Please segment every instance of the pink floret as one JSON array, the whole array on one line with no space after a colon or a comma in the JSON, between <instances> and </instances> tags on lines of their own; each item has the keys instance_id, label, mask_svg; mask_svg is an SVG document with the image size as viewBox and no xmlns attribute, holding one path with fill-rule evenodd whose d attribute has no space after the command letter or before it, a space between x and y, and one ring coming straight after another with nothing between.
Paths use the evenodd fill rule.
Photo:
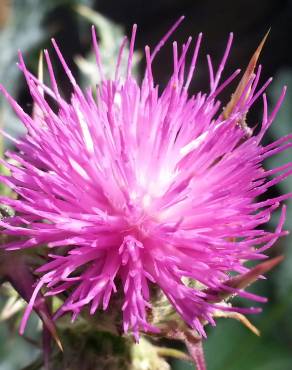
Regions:
<instances>
[{"instance_id":1,"label":"pink floret","mask_svg":"<svg viewBox=\"0 0 292 370\"><path fill-rule=\"evenodd\" d=\"M186 65L186 56L191 44L190 37L179 54L177 43L173 44L173 73L166 87L160 92L153 79L151 65L156 54L180 20L151 53L149 47L145 48L146 64L145 77L140 85L131 73L136 25L133 29L126 75L121 77L119 69L124 43L121 49L114 80L107 80L104 75L94 29L93 40L99 74L102 80L94 95L91 89L82 92L67 66L55 41L53 45L73 87L71 102L66 102L59 93L48 51L45 55L52 86L46 86L28 71L20 54L20 67L27 81L37 113L31 118L2 87L2 91L27 129L26 137L14 140L17 151L7 153L10 176L1 176L1 181L11 187L19 196L17 200L1 196L0 201L14 208L17 215L0 221L4 233L15 236L18 240L2 246L8 250L47 246L51 252L47 260L36 272L39 276L39 281L24 316L21 328L22 332L39 291L43 288L47 295L56 295L66 292L68 297L57 313L57 317L71 310L74 320L85 306L94 315L99 308L106 310L113 295L121 288L124 301L122 308L125 332L132 331L137 340L140 332L154 332L158 330L149 323L148 312L151 308L150 285L160 288L186 323L205 336L203 321L214 323L212 315L217 306L207 292L210 287L212 291L221 290L231 271L241 275L249 270L243 265L246 261L266 258L263 252L285 233L282 229L285 217L285 207L276 231L266 231L265 226L272 213L289 194L261 201L256 200L270 188L292 173L291 162L268 172L263 167L263 160L292 146L290 134L267 146L261 145L261 140L276 114L284 97L285 89L272 113L268 114L266 95L262 94L270 80L261 88L257 89L261 68L251 78L246 88L229 117L224 118L217 96L241 71L236 71L220 86L220 79L232 43L232 33L222 60L216 74L209 57L210 92L190 96L188 89L194 73L202 35L197 38L189 70ZM262 122L257 134L252 135L239 124L257 98L263 95L264 110ZM239 295L259 300L263 299L243 291L237 291ZM50 106L46 96L54 99L57 110ZM187 279L196 283L188 284Z\"/></svg>"}]
</instances>

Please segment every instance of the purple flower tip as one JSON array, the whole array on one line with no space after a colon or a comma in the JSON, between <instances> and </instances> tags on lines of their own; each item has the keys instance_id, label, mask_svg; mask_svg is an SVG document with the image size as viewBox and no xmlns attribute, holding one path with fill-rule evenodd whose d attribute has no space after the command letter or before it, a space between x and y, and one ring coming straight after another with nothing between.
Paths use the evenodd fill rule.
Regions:
<instances>
[{"instance_id":1,"label":"purple flower tip","mask_svg":"<svg viewBox=\"0 0 292 370\"><path fill-rule=\"evenodd\" d=\"M94 95L91 89L82 92L66 63L56 42L52 39L53 46L73 87L73 92L70 103L64 100L59 92L48 51L44 52L52 87L46 86L27 70L21 55L19 65L24 74L36 108L36 114L29 117L3 87L1 90L27 129L26 137L14 141L17 151L7 153L10 176L1 176L1 181L12 188L18 195L18 200L1 196L0 201L16 209L16 216L0 221L4 233L15 236L19 239L3 246L8 250L47 246L51 252L46 262L36 271L40 277L24 317L22 331L41 288L50 296L66 292L67 298L55 317L71 311L74 319L86 305L92 315L100 308L106 310L112 297L119 289L123 290L124 302L121 308L125 332L131 330L137 340L140 331L153 332L158 330L149 323L147 312L151 309L150 284L159 287L188 325L205 335L202 322L206 320L213 323L212 314L217 307L208 292L220 291L232 271L240 275L249 271L244 265L245 261L265 258L263 252L285 233L282 229L285 217L284 209L275 232L265 231L264 226L281 201L290 197L292 193L261 201L256 199L292 173L292 162L266 172L262 165L265 159L292 146L291 134L263 147L261 143L262 137L272 122L284 96L284 90L272 113L268 114L266 95L262 93L271 80L258 89L261 68L251 75L228 116L222 114L216 97L241 71L236 71L220 85L220 79L232 42L232 33L218 70L214 71L209 56L210 92L189 96L188 89L194 74L202 36L197 37L190 66L186 67L186 56L191 46L190 37L179 52L177 43L173 43L173 72L166 87L161 93L153 80L152 63L157 53L182 19L180 18L151 53L149 46L145 47L146 69L143 81L140 85L131 74L136 30L134 25L131 41L126 74L122 76L119 70L124 44L119 55L114 80L105 79L94 27L92 33L97 65L102 81ZM261 126L257 134L251 136L252 130L243 124L247 112L256 99L263 95L264 112ZM256 299L254 295L238 290L238 294ZM57 110L52 108L46 97L53 99Z\"/></svg>"}]
</instances>

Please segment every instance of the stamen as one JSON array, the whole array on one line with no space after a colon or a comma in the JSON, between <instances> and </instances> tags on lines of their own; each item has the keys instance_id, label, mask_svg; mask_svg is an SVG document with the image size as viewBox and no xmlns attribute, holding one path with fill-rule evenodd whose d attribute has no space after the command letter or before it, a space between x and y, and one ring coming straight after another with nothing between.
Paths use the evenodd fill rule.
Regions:
<instances>
[{"instance_id":1,"label":"stamen","mask_svg":"<svg viewBox=\"0 0 292 370\"><path fill-rule=\"evenodd\" d=\"M56 96L58 100L60 96L57 84L54 73L51 61L49 55L47 48L46 50L45 48L44 52L47 64L50 77L51 83L51 85Z\"/></svg>"},{"instance_id":2,"label":"stamen","mask_svg":"<svg viewBox=\"0 0 292 370\"><path fill-rule=\"evenodd\" d=\"M123 53L127 40L127 36L126 35L123 39L119 52L116 66L115 75L115 80L116 82L119 78L119 70L122 59Z\"/></svg>"},{"instance_id":3,"label":"stamen","mask_svg":"<svg viewBox=\"0 0 292 370\"><path fill-rule=\"evenodd\" d=\"M177 84L178 82L178 58L177 41L173 42L173 69L174 83Z\"/></svg>"},{"instance_id":4,"label":"stamen","mask_svg":"<svg viewBox=\"0 0 292 370\"><path fill-rule=\"evenodd\" d=\"M52 38L51 40L55 50L62 65L64 70L70 81L76 91L80 91L80 89L73 75L64 58L55 40L55 39Z\"/></svg>"},{"instance_id":5,"label":"stamen","mask_svg":"<svg viewBox=\"0 0 292 370\"><path fill-rule=\"evenodd\" d=\"M154 50L151 57L151 62L153 61L157 54L169 38L177 28L183 20L184 20L185 16L181 16L170 29L163 37L154 49Z\"/></svg>"},{"instance_id":6,"label":"stamen","mask_svg":"<svg viewBox=\"0 0 292 370\"><path fill-rule=\"evenodd\" d=\"M127 79L130 77L131 73L132 64L134 51L135 39L136 38L137 24L134 24L132 30L132 34L130 44L129 54L128 61L126 77Z\"/></svg>"},{"instance_id":7,"label":"stamen","mask_svg":"<svg viewBox=\"0 0 292 370\"><path fill-rule=\"evenodd\" d=\"M202 38L202 34L201 32L198 36L195 47L194 52L192 59L191 64L187 78L186 84L185 85L185 89L187 90L189 86L193 76L196 65L198 55L201 43Z\"/></svg>"},{"instance_id":8,"label":"stamen","mask_svg":"<svg viewBox=\"0 0 292 370\"><path fill-rule=\"evenodd\" d=\"M215 90L214 87L214 71L210 55L208 53L207 58L207 60L209 72L210 86L211 93Z\"/></svg>"},{"instance_id":9,"label":"stamen","mask_svg":"<svg viewBox=\"0 0 292 370\"><path fill-rule=\"evenodd\" d=\"M92 26L92 37L95 54L96 61L100 76L101 81L104 81L105 79L104 72L103 72L101 60L99 48L96 35L96 31L94 26Z\"/></svg>"},{"instance_id":10,"label":"stamen","mask_svg":"<svg viewBox=\"0 0 292 370\"><path fill-rule=\"evenodd\" d=\"M230 33L225 52L221 61L217 72L215 77L214 86L214 88L215 90L218 85L219 81L221 77L222 71L223 71L229 54L233 40L233 33Z\"/></svg>"}]
</instances>

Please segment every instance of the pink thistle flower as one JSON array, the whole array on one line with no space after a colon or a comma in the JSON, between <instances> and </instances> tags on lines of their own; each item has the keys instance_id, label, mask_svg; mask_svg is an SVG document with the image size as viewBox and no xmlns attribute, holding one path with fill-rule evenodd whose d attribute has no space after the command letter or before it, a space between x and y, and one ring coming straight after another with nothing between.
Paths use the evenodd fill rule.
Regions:
<instances>
[{"instance_id":1,"label":"pink thistle flower","mask_svg":"<svg viewBox=\"0 0 292 370\"><path fill-rule=\"evenodd\" d=\"M98 69L102 80L94 96L90 88L82 93L54 40L52 44L74 89L70 103L66 102L59 92L48 51L45 55L52 86L46 86L28 71L20 54L20 67L27 81L37 112L33 118L25 113L2 86L2 91L27 129L27 133L23 139L12 139L18 151L6 153L13 162L4 162L11 172L11 176L2 176L1 181L12 188L20 197L16 200L2 196L0 201L16 209L16 216L1 220L2 232L20 238L3 246L8 250L47 246L51 252L48 259L36 272L40 277L25 313L21 327L22 333L39 291L44 288L47 294L52 296L67 292L67 297L55 317L70 311L75 319L85 306L94 314L100 308L106 310L118 289L123 289L124 301L122 308L125 331L131 330L137 339L140 331L153 332L159 330L150 324L146 314L151 307L150 284L159 287L186 323L204 336L203 322L215 323L212 317L215 309L240 310L226 305L212 303L212 292L231 288L224 285L232 271L240 275L247 272L246 261L266 258L264 253L278 238L286 233L282 229L285 217L284 206L277 229L273 232L264 230L264 226L281 201L290 197L292 193L257 202L257 198L292 173L292 162L266 172L263 167L263 160L292 146L290 134L266 146L261 145L262 138L272 122L285 95L285 88L272 113L268 115L267 100L264 91L271 80L258 89L261 67L251 75L229 115L223 116L217 96L241 71L236 71L220 85L220 80L232 42L232 33L216 74L209 56L210 91L189 96L188 91L195 69L202 36L198 36L194 49L190 68L186 69L186 56L191 44L190 37L179 54L177 44L173 42L173 73L166 88L160 93L152 75L152 62L159 50L182 19L180 19L151 53L149 46L145 47L146 69L143 81L140 85L131 74L136 28L133 27L126 75L121 77L119 67L125 43L121 47L114 80L105 80L94 28L93 41ZM252 136L241 123L253 102L263 96L264 111L260 131ZM260 301L265 299L241 290L234 290L238 295ZM57 111L49 105L46 95L55 100ZM195 287L186 284L186 278L196 282Z\"/></svg>"}]
</instances>

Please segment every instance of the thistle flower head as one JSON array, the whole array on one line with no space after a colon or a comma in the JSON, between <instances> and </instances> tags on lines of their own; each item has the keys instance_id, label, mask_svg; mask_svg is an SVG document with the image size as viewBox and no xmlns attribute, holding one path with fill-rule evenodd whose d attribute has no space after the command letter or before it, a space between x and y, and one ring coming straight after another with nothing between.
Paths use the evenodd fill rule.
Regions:
<instances>
[{"instance_id":1,"label":"thistle flower head","mask_svg":"<svg viewBox=\"0 0 292 370\"><path fill-rule=\"evenodd\" d=\"M18 195L18 200L1 196L1 202L15 208L16 215L0 221L3 232L19 238L3 246L8 250L48 246L48 258L36 272L39 279L23 319L22 332L41 288L50 296L59 295L65 300L55 316L60 316L69 311L75 319L83 308L88 308L92 315L99 309L107 310L113 295L121 296L124 331L130 329L137 339L140 331L153 332L158 330L149 320L152 286L161 289L167 298L187 324L204 336L203 322L214 324L212 315L216 309L237 310L229 306L214 302L214 293L224 289L260 301L264 299L225 284L231 272L241 275L249 271L244 262L266 258L263 253L283 234L282 228L285 216L284 207L276 231L265 231L264 227L272 213L289 194L261 201L256 199L291 173L291 162L267 172L263 167L263 160L291 146L291 135L265 146L261 144L262 137L272 122L285 94L285 88L274 110L269 115L264 91L271 80L258 88L261 67L249 76L225 115L216 96L241 72L237 69L226 81L219 82L232 44L232 33L218 70L214 71L209 56L210 92L189 95L188 89L194 74L202 36L198 37L192 52L191 64L187 68L186 57L192 48L190 37L179 52L177 43L173 43L173 72L166 87L161 91L155 84L152 73L152 63L158 51L178 24L180 19L151 53L149 46L145 48L146 65L145 76L140 84L131 74L131 67L136 30L133 26L126 74L120 75L119 67L125 43L121 47L114 79L105 79L94 29L93 40L98 70L103 80L94 93L90 88L82 92L53 39L53 46L74 89L69 103L63 99L57 85L49 53L44 51L51 82L50 88L28 71L20 54L20 68L24 74L36 108L32 117L23 111L13 98L1 87L4 94L27 129L25 137L13 140L17 150L7 153L10 176L2 176L1 181L12 188ZM259 131L255 135L245 124L246 115L252 105L261 95L263 99L263 117ZM50 104L52 98L57 109Z\"/></svg>"}]
</instances>

